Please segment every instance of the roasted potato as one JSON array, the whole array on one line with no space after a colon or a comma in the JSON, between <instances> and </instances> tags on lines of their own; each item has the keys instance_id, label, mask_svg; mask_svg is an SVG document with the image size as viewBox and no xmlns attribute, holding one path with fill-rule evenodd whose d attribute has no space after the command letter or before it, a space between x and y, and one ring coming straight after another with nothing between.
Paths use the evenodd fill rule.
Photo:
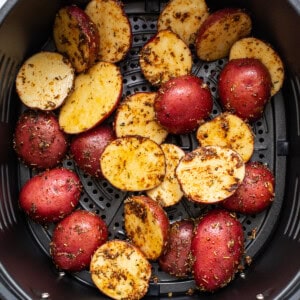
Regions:
<instances>
[{"instance_id":1,"label":"roasted potato","mask_svg":"<svg viewBox=\"0 0 300 300\"><path fill-rule=\"evenodd\" d=\"M252 22L248 13L242 9L236 8L224 8L210 14L201 25L197 33L195 45L197 55L201 60L208 61L213 61L228 56L231 46L238 40L249 35L252 29Z\"/></svg>"},{"instance_id":2,"label":"roasted potato","mask_svg":"<svg viewBox=\"0 0 300 300\"><path fill-rule=\"evenodd\" d=\"M161 269L165 272L176 277L181 278L185 278L191 274L192 270L193 261L191 253L191 242L193 238L194 230L194 221L191 219L186 219L184 220L176 221L170 225L170 230L168 236L167 243L162 255L159 257L158 262Z\"/></svg>"},{"instance_id":3,"label":"roasted potato","mask_svg":"<svg viewBox=\"0 0 300 300\"><path fill-rule=\"evenodd\" d=\"M166 168L165 163L165 157L163 151L159 145L150 139L139 136L126 136L121 138L117 138L106 146L100 158L100 166L104 177L114 186L119 189L126 191L144 191L156 187L162 182L165 175Z\"/></svg>"},{"instance_id":4,"label":"roasted potato","mask_svg":"<svg viewBox=\"0 0 300 300\"><path fill-rule=\"evenodd\" d=\"M98 62L85 73L83 73L76 76L74 90L70 94L61 108L59 114L59 124L63 131L70 134L77 134L88 130L98 125L109 117L119 103L122 93L122 76L119 67L111 63L105 62Z\"/></svg>"},{"instance_id":5,"label":"roasted potato","mask_svg":"<svg viewBox=\"0 0 300 300\"><path fill-rule=\"evenodd\" d=\"M157 23L157 27L158 31L166 29L170 29L175 33L188 45L194 45L196 35L199 28L204 21L209 15L208 7L204 0L170 0L160 13Z\"/></svg>"},{"instance_id":6,"label":"roasted potato","mask_svg":"<svg viewBox=\"0 0 300 300\"><path fill-rule=\"evenodd\" d=\"M21 189L19 196L19 202L20 206L31 219L39 223L47 223L59 221L71 213L75 208L79 202L81 194L82 186L78 175L74 172L65 168L56 168L47 170L34 176L25 183Z\"/></svg>"},{"instance_id":7,"label":"roasted potato","mask_svg":"<svg viewBox=\"0 0 300 300\"><path fill-rule=\"evenodd\" d=\"M114 123L114 127L117 137L122 137L130 135L138 135L149 138L156 142L156 143L161 144L166 138L169 132L161 126L157 121L155 117L154 104L155 98L158 93L152 92L138 92L127 97L121 103L117 109L115 116Z\"/></svg>"},{"instance_id":8,"label":"roasted potato","mask_svg":"<svg viewBox=\"0 0 300 300\"><path fill-rule=\"evenodd\" d=\"M116 0L90 0L85 9L86 13L96 25L99 32L99 39L100 37L98 56L98 60L114 63L121 61L127 55L132 43L132 38L131 25L127 15L123 7L123 2Z\"/></svg>"},{"instance_id":9,"label":"roasted potato","mask_svg":"<svg viewBox=\"0 0 300 300\"><path fill-rule=\"evenodd\" d=\"M119 300L126 299L134 299L138 300L142 298L148 290L151 273L151 265L142 252L137 247L126 241L116 240L110 240L99 247L93 255L91 260L90 269L91 277L94 283L99 290L110 298Z\"/></svg>"},{"instance_id":10,"label":"roasted potato","mask_svg":"<svg viewBox=\"0 0 300 300\"><path fill-rule=\"evenodd\" d=\"M135 245L143 252L147 259L152 260L156 260L163 252L169 232L169 220L166 213L159 203L146 196L141 195L139 196L132 196L127 198L124 203L124 225L126 234L131 241Z\"/></svg>"},{"instance_id":11,"label":"roasted potato","mask_svg":"<svg viewBox=\"0 0 300 300\"><path fill-rule=\"evenodd\" d=\"M75 71L70 62L62 54L54 52L43 51L35 54L28 58L22 65L18 72L16 79L16 90L19 97L23 104L28 107L33 109L48 110L55 110L63 104L73 87L75 75Z\"/></svg>"},{"instance_id":12,"label":"roasted potato","mask_svg":"<svg viewBox=\"0 0 300 300\"><path fill-rule=\"evenodd\" d=\"M246 164L245 171L245 177L242 183L233 195L221 202L221 206L231 211L238 212L244 214L255 214L261 212L271 205L274 199L275 193L275 179L273 174L269 168L265 165L259 162L250 162Z\"/></svg>"},{"instance_id":13,"label":"roasted potato","mask_svg":"<svg viewBox=\"0 0 300 300\"><path fill-rule=\"evenodd\" d=\"M184 195L191 200L200 203L209 204L221 201L232 195L243 181L245 174L245 165L240 155L235 151L229 148L217 146L206 146L204 147L200 147L188 153L180 160L175 173L177 177Z\"/></svg>"},{"instance_id":14,"label":"roasted potato","mask_svg":"<svg viewBox=\"0 0 300 300\"><path fill-rule=\"evenodd\" d=\"M160 31L147 42L142 48L140 52L139 62L141 70L147 80L154 86L158 86L172 78L177 76L189 74L192 68L192 55L190 50L186 44L174 33L170 30L166 29Z\"/></svg>"},{"instance_id":15,"label":"roasted potato","mask_svg":"<svg viewBox=\"0 0 300 300\"><path fill-rule=\"evenodd\" d=\"M156 187L152 189L146 191L146 194L151 198L160 203L161 206L166 207L174 205L180 201L183 197L183 193L181 189L177 178L175 175L175 170L180 160L185 154L183 150L177 146L173 144L166 143L161 145L161 147L164 153L166 162L166 172L163 181Z\"/></svg>"},{"instance_id":16,"label":"roasted potato","mask_svg":"<svg viewBox=\"0 0 300 300\"><path fill-rule=\"evenodd\" d=\"M235 274L238 270L238 267L241 262L244 251L244 233L241 223L230 213L224 210L214 209L209 212L198 221L191 244L191 251L194 259L193 268L193 272L196 285L201 291L213 292L220 288L225 286L233 279Z\"/></svg>"},{"instance_id":17,"label":"roasted potato","mask_svg":"<svg viewBox=\"0 0 300 300\"><path fill-rule=\"evenodd\" d=\"M74 5L70 5L61 8L56 15L53 30L53 38L58 52L66 56L72 64L78 74L79 73L85 71L95 63L98 57L99 45L99 35L97 27L91 20L84 10Z\"/></svg>"},{"instance_id":18,"label":"roasted potato","mask_svg":"<svg viewBox=\"0 0 300 300\"><path fill-rule=\"evenodd\" d=\"M59 222L55 227L50 244L50 253L54 263L57 268L71 272L75 272L80 271L89 267L92 255L93 255L97 248L107 241L108 237L108 231L106 223L97 215L84 210L76 210Z\"/></svg>"},{"instance_id":19,"label":"roasted potato","mask_svg":"<svg viewBox=\"0 0 300 300\"><path fill-rule=\"evenodd\" d=\"M208 86L198 77L194 75L183 75L171 79L161 85L154 103L154 108L157 121L169 132L175 134L182 134L192 132L208 117L212 110L213 106L213 100L211 92Z\"/></svg>"},{"instance_id":20,"label":"roasted potato","mask_svg":"<svg viewBox=\"0 0 300 300\"><path fill-rule=\"evenodd\" d=\"M213 119L200 125L197 131L196 136L200 146L211 146L215 145L224 147L228 147L234 150L239 153L244 161L245 162L249 161L254 151L254 134L252 129L250 125L237 116L233 114L226 112L219 115Z\"/></svg>"},{"instance_id":21,"label":"roasted potato","mask_svg":"<svg viewBox=\"0 0 300 300\"><path fill-rule=\"evenodd\" d=\"M244 120L252 122L262 117L265 106L270 99L271 87L271 79L269 71L260 60L253 58L244 58L240 59L232 59L226 64L220 73L218 84L219 99L224 109L235 114Z\"/></svg>"},{"instance_id":22,"label":"roasted potato","mask_svg":"<svg viewBox=\"0 0 300 300\"><path fill-rule=\"evenodd\" d=\"M53 168L59 164L67 154L68 148L68 136L61 130L56 116L54 113L28 109L19 116L16 127L14 132L13 143L14 148L18 156L23 163L32 168L43 169Z\"/></svg>"}]
</instances>

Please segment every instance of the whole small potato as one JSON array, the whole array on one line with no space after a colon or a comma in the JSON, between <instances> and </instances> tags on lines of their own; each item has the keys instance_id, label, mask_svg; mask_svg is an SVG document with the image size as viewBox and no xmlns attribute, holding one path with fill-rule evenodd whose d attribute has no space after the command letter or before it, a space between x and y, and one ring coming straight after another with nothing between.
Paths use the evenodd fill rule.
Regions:
<instances>
[{"instance_id":1,"label":"whole small potato","mask_svg":"<svg viewBox=\"0 0 300 300\"><path fill-rule=\"evenodd\" d=\"M220 73L218 84L219 98L221 103L225 110L230 111L245 120L251 122L256 120L262 116L266 104L270 98L271 92L271 79L269 71L260 60L253 58L241 58L231 60L226 64Z\"/></svg>"},{"instance_id":2,"label":"whole small potato","mask_svg":"<svg viewBox=\"0 0 300 300\"><path fill-rule=\"evenodd\" d=\"M233 195L221 202L221 205L225 208L229 210L245 214L255 214L260 212L266 209L272 202L274 198L275 192L275 179L273 173L268 168L268 167L259 162L250 162L245 165L245 177L242 183Z\"/></svg>"},{"instance_id":3,"label":"whole small potato","mask_svg":"<svg viewBox=\"0 0 300 300\"><path fill-rule=\"evenodd\" d=\"M57 224L54 230L50 246L50 252L56 266L61 269L73 272L82 270L88 267L90 263L93 254L97 248L107 241L108 235L108 230L105 222L98 216L90 212L82 210L78 210L73 212Z\"/></svg>"},{"instance_id":4,"label":"whole small potato","mask_svg":"<svg viewBox=\"0 0 300 300\"><path fill-rule=\"evenodd\" d=\"M190 219L183 220L177 221L171 224L166 247L165 248L162 255L160 256L158 261L161 269L166 272L177 277L182 278L186 277L190 274L192 269L191 248L191 242L193 235L194 225L194 221Z\"/></svg>"},{"instance_id":5,"label":"whole small potato","mask_svg":"<svg viewBox=\"0 0 300 300\"><path fill-rule=\"evenodd\" d=\"M19 195L19 202L20 206L30 218L39 223L55 222L60 220L72 212L78 204L81 193L81 183L79 178L75 172L65 168L56 168L54 169L48 170L36 175L27 181L22 188Z\"/></svg>"},{"instance_id":6,"label":"whole small potato","mask_svg":"<svg viewBox=\"0 0 300 300\"><path fill-rule=\"evenodd\" d=\"M30 167L41 169L53 168L60 163L65 156L68 149L68 136L61 130L60 130L57 118L52 112L45 112L33 110L27 110L21 114L19 118L15 129L13 141L14 148L20 160Z\"/></svg>"},{"instance_id":7,"label":"whole small potato","mask_svg":"<svg viewBox=\"0 0 300 300\"><path fill-rule=\"evenodd\" d=\"M70 147L70 151L72 156L74 160L80 168L88 174L95 177L103 178L99 163L100 157L105 148L108 143L115 139L115 134L111 125L106 124L102 124L95 128L77 135L75 135L71 141Z\"/></svg>"},{"instance_id":8,"label":"whole small potato","mask_svg":"<svg viewBox=\"0 0 300 300\"><path fill-rule=\"evenodd\" d=\"M244 235L242 225L230 212L219 209L213 209L200 219L196 227L193 239L192 238L191 249L194 260L193 269L195 282L201 291L209 291L211 292L225 286L233 279L236 272L241 261L244 250Z\"/></svg>"},{"instance_id":9,"label":"whole small potato","mask_svg":"<svg viewBox=\"0 0 300 300\"><path fill-rule=\"evenodd\" d=\"M159 123L168 130L168 132L175 134L181 134L188 133L196 129L202 121L208 117L212 110L213 104L213 100L211 92L207 85L203 81L203 80L193 75L184 75L173 78L162 84L158 91L158 94L155 100L154 107L156 113L156 117Z\"/></svg>"}]
</instances>

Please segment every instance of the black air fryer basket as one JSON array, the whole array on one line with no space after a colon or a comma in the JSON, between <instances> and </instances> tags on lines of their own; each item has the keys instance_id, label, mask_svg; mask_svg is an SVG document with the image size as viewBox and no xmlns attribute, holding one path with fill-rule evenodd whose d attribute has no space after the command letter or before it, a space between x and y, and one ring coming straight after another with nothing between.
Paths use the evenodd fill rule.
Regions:
<instances>
[{"instance_id":1,"label":"black air fryer basket","mask_svg":"<svg viewBox=\"0 0 300 300\"><path fill-rule=\"evenodd\" d=\"M270 42L284 60L286 75L284 85L280 92L273 97L266 107L264 117L252 124L255 135L255 150L252 160L266 163L276 176L276 195L273 203L269 209L259 214L249 216L237 215L244 227L246 251L247 255L252 258L252 263L226 287L212 294L196 292L191 294L195 286L192 279L179 280L162 272L156 263L152 264L152 273L159 281L151 281L146 299L195 299L300 299L300 117L300 2L296 0L284 1L242 0L244 1L206 1L212 11L222 7L242 7L250 11L254 26L252 35ZM18 196L21 186L35 174L19 162L12 147L12 138L17 118L24 108L15 92L15 76L22 62L32 54L41 50L54 50L51 34L55 14L60 6L70 2L55 0L8 0L0 12L0 275L0 299L66 299L79 300L107 299L94 286L87 271L70 274L57 270L50 259L48 247L54 225L43 227L27 219L18 206ZM138 62L139 51L144 44L156 31L157 16L166 2L154 1L125 1L125 9L130 19L133 33L133 45L126 58L119 65L124 77L123 96L139 91L149 91L153 89L142 76ZM129 194L113 188L106 180L97 180L83 173L71 159L65 159L62 164L68 168L77 171L85 188L80 201L80 207L96 213L102 217L109 227L109 238L125 238L123 226L123 200ZM207 63L194 59L193 73L202 78L210 87L215 98L218 98L216 85L219 73L226 62L226 58L212 63ZM178 204L166 209L171 221L189 217L197 217L207 208L184 200ZM193 134L178 136L169 136L167 140L189 151L198 146ZM222 111L216 100L211 117L215 116ZM86 1L76 1L80 5L85 5Z\"/></svg>"}]
</instances>

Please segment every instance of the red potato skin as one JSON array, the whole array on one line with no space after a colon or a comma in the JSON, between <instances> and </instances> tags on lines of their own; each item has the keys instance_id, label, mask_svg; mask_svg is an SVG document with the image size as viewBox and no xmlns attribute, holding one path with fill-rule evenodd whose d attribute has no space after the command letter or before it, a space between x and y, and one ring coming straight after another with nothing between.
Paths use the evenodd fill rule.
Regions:
<instances>
[{"instance_id":1,"label":"red potato skin","mask_svg":"<svg viewBox=\"0 0 300 300\"><path fill-rule=\"evenodd\" d=\"M19 196L19 202L20 206L31 219L39 223L57 222L72 212L78 204L81 194L82 186L79 178L75 172L64 168L57 168L48 170L36 175L27 181L21 189Z\"/></svg>"},{"instance_id":2,"label":"red potato skin","mask_svg":"<svg viewBox=\"0 0 300 300\"><path fill-rule=\"evenodd\" d=\"M71 272L79 271L87 268L89 265L93 254L97 248L107 241L108 237L108 231L106 223L98 216L90 212L82 210L78 210L73 212L57 224L54 230L50 246L50 252L55 265L59 268Z\"/></svg>"},{"instance_id":3,"label":"red potato skin","mask_svg":"<svg viewBox=\"0 0 300 300\"><path fill-rule=\"evenodd\" d=\"M27 110L22 113L17 122L14 134L13 143L14 148L19 158L22 162L30 167L40 169L45 169L52 168L58 165L66 155L68 148L68 137L59 127L57 117L51 112L46 112L30 110Z\"/></svg>"},{"instance_id":4,"label":"red potato skin","mask_svg":"<svg viewBox=\"0 0 300 300\"><path fill-rule=\"evenodd\" d=\"M262 115L266 104L270 98L271 88L271 78L268 70L258 59L252 58L244 58L240 59L234 59L228 62L220 73L218 84L219 96L220 101L225 110L230 111L246 121L252 122L260 118Z\"/></svg>"},{"instance_id":5,"label":"red potato skin","mask_svg":"<svg viewBox=\"0 0 300 300\"><path fill-rule=\"evenodd\" d=\"M70 152L74 160L80 168L88 174L95 177L99 178L103 178L103 175L101 171L99 159L107 144L114 140L116 137L113 129L111 125L106 124L102 124L97 127L90 130L82 133L73 137L70 146Z\"/></svg>"},{"instance_id":6,"label":"red potato skin","mask_svg":"<svg viewBox=\"0 0 300 300\"><path fill-rule=\"evenodd\" d=\"M81 29L82 35L79 37L84 41L83 44L88 45L88 53L84 54L84 50L81 51L81 55L84 56L85 64L80 65L79 60L80 62L80 57L74 57L71 53L67 51L62 54L66 55L74 67L77 73L83 72L93 65L96 61L98 57L99 41L100 40L98 30L94 23L91 21L90 17L86 14L84 10L79 7L75 5L69 5L61 9L66 10L70 18L74 18L78 23L78 27ZM79 52L81 46L79 43L78 48Z\"/></svg>"},{"instance_id":7,"label":"red potato skin","mask_svg":"<svg viewBox=\"0 0 300 300\"><path fill-rule=\"evenodd\" d=\"M190 219L184 220L177 221L171 224L168 238L166 246L163 252L158 261L161 269L168 274L173 275L179 278L184 278L191 274L192 268L191 245L194 229L194 221Z\"/></svg>"},{"instance_id":8,"label":"red potato skin","mask_svg":"<svg viewBox=\"0 0 300 300\"><path fill-rule=\"evenodd\" d=\"M275 194L275 179L273 174L266 166L259 162L250 162L245 165L246 169L245 177L242 183L233 195L221 202L221 206L226 209L236 212L244 214L254 214L259 213L263 211L270 206L274 198Z\"/></svg>"},{"instance_id":9,"label":"red potato skin","mask_svg":"<svg viewBox=\"0 0 300 300\"><path fill-rule=\"evenodd\" d=\"M191 246L192 254L194 258L193 270L195 282L198 288L203 291L212 292L228 284L233 279L236 272L241 261L244 250L244 235L241 223L227 211L220 209L215 209L208 212L197 224Z\"/></svg>"},{"instance_id":10,"label":"red potato skin","mask_svg":"<svg viewBox=\"0 0 300 300\"><path fill-rule=\"evenodd\" d=\"M212 110L213 104L213 100L211 92L208 87L203 81L203 80L193 75L183 75L169 80L160 86L154 105L157 121L171 133L176 134L183 134L188 133L196 129L202 121L208 117Z\"/></svg>"}]
</instances>

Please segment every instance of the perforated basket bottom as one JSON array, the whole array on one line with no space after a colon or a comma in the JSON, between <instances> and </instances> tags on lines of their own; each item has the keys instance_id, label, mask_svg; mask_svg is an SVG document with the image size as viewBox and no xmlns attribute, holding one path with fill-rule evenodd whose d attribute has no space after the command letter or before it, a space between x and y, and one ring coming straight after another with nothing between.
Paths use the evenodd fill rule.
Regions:
<instances>
[{"instance_id":1,"label":"perforated basket bottom","mask_svg":"<svg viewBox=\"0 0 300 300\"><path fill-rule=\"evenodd\" d=\"M116 189L104 180L98 180L83 173L74 163L71 159L67 159L63 162L63 166L76 171L80 177L84 188L79 207L95 213L105 220L109 229L109 238L126 239L123 224L123 200L131 194ZM123 97L139 91L153 91L154 89L144 78L140 70L138 61L140 49L156 32L156 16L146 14L141 16L129 16L133 33L133 45L126 59L119 64L123 75ZM272 207L261 214L248 216L237 215L244 227L246 252L250 257L255 257L273 230L274 225L277 214L272 212ZM274 138L274 110L269 103L266 108L264 117L253 125L253 130L255 134L255 149L252 160L265 163L272 171L276 162L276 142ZM186 293L190 288L194 288L194 281L190 278L183 280L179 280L161 271L157 263L153 261L152 266L153 279L148 294L157 295L170 292L175 293ZM221 112L221 108L217 101L217 82L220 71L227 61L223 59L210 63L200 61L194 57L193 73L204 80L210 88L214 97L214 107L211 115L211 119ZM184 198L180 203L172 207L166 208L170 221L199 216L210 207L193 203ZM53 224L43 227L29 220L28 223L33 235L43 251L49 256L49 244L54 226ZM193 150L198 144L194 134L175 136L168 136L167 141L176 144L187 152ZM86 284L93 286L88 270L70 275ZM35 174L20 163L20 171L21 185ZM54 50L53 44L50 40L44 49ZM59 277L65 274L57 270ZM278 203L282 199L274 199Z\"/></svg>"}]
</instances>

